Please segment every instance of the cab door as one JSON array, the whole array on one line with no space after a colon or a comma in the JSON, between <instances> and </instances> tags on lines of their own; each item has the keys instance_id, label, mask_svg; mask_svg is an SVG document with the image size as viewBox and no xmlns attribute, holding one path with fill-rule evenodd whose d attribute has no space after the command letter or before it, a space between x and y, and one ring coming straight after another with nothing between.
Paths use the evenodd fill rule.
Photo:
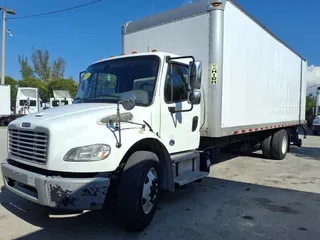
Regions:
<instances>
[{"instance_id":1,"label":"cab door","mask_svg":"<svg viewBox=\"0 0 320 240\"><path fill-rule=\"evenodd\" d=\"M160 137L170 153L181 152L198 148L200 139L200 105L194 105L191 111L191 104L188 100L188 65L178 62L173 62L166 65L164 70L165 74L165 78L162 90L161 111L160 119L161 123L160 132Z\"/></svg>"}]
</instances>

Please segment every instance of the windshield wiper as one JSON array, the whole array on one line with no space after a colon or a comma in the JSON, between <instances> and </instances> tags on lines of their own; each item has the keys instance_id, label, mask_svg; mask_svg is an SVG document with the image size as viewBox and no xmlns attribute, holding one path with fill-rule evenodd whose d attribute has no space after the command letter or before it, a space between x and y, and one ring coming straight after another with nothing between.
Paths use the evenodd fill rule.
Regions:
<instances>
[{"instance_id":1,"label":"windshield wiper","mask_svg":"<svg viewBox=\"0 0 320 240\"><path fill-rule=\"evenodd\" d=\"M73 100L79 100L83 102L84 104L86 99L87 102L87 100L92 101L90 100L94 100L94 98L84 98L78 97Z\"/></svg>"},{"instance_id":2,"label":"windshield wiper","mask_svg":"<svg viewBox=\"0 0 320 240\"><path fill-rule=\"evenodd\" d=\"M76 101L74 100L79 100L83 102L84 104L84 98L78 97L77 97L73 100Z\"/></svg>"},{"instance_id":3,"label":"windshield wiper","mask_svg":"<svg viewBox=\"0 0 320 240\"><path fill-rule=\"evenodd\" d=\"M112 94L103 94L105 95L100 95L95 97L95 98L104 97L111 97L116 98L120 100L122 98L120 96Z\"/></svg>"}]
</instances>

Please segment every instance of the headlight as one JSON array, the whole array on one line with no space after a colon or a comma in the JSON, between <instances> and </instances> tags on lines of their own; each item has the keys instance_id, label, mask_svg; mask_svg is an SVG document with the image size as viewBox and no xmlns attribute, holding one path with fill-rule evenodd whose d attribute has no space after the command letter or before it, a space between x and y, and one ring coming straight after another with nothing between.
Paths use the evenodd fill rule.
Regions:
<instances>
[{"instance_id":1,"label":"headlight","mask_svg":"<svg viewBox=\"0 0 320 240\"><path fill-rule=\"evenodd\" d=\"M85 161L98 161L106 159L110 154L111 150L111 146L104 144L96 144L92 145L79 147L74 148L68 151L67 154L63 157L64 161L80 161L78 162Z\"/></svg>"}]
</instances>

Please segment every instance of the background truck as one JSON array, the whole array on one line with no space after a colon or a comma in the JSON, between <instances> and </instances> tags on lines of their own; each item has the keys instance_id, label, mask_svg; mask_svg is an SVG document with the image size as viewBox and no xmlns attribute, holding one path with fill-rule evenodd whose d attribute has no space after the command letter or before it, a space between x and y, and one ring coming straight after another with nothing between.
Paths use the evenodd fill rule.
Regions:
<instances>
[{"instance_id":1,"label":"background truck","mask_svg":"<svg viewBox=\"0 0 320 240\"><path fill-rule=\"evenodd\" d=\"M41 111L43 108L42 100L39 96L39 92L37 88L25 87L18 87L16 101L16 108L15 110L16 114L22 114L24 115Z\"/></svg>"},{"instance_id":2,"label":"background truck","mask_svg":"<svg viewBox=\"0 0 320 240\"><path fill-rule=\"evenodd\" d=\"M51 108L54 107L62 106L72 104L73 99L72 99L70 94L69 91L65 90L54 90L53 93L54 98L50 98L50 106Z\"/></svg>"},{"instance_id":3,"label":"background truck","mask_svg":"<svg viewBox=\"0 0 320 240\"><path fill-rule=\"evenodd\" d=\"M27 114L37 112L43 109L41 106L42 102L38 95L38 89L34 88L18 88L16 102L16 107L11 109L11 89L10 85L0 85L0 100L1 104L0 109L0 126L6 126L12 121Z\"/></svg>"},{"instance_id":4,"label":"background truck","mask_svg":"<svg viewBox=\"0 0 320 240\"><path fill-rule=\"evenodd\" d=\"M261 149L264 156L269 159L280 160L285 158L291 144L301 145L297 129L305 124L306 61L231 0L202 0L185 6L139 20L126 23L122 28L123 54L93 63L82 73L79 87L72 105L48 109L40 114L32 114L14 121L8 127L9 155L2 163L2 170L5 186L17 194L36 203L50 207L68 209L100 209L105 205L107 195L115 199L120 218L129 230L142 230L152 221L159 198L160 189L175 192L175 187L184 185L206 177L214 159L222 147L237 148L243 146L252 146L256 149Z\"/></svg>"},{"instance_id":5,"label":"background truck","mask_svg":"<svg viewBox=\"0 0 320 240\"><path fill-rule=\"evenodd\" d=\"M0 126L3 126L7 124L11 120L10 117L11 115L12 117L11 104L11 95L10 97L11 90L10 85L0 85Z\"/></svg>"},{"instance_id":6,"label":"background truck","mask_svg":"<svg viewBox=\"0 0 320 240\"><path fill-rule=\"evenodd\" d=\"M312 127L313 135L318 135L320 132L320 85L317 89L316 96L316 105L314 113L315 111L315 119L313 120Z\"/></svg>"}]
</instances>

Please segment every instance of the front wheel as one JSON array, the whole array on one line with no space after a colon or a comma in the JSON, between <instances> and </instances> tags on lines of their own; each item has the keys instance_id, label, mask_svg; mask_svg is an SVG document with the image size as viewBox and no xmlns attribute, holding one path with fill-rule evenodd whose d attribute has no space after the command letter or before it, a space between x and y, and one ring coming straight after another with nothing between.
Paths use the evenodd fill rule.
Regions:
<instances>
[{"instance_id":1,"label":"front wheel","mask_svg":"<svg viewBox=\"0 0 320 240\"><path fill-rule=\"evenodd\" d=\"M132 154L129 159L123 170L118 189L118 210L120 214L120 217L126 229L133 231L142 231L149 225L153 218L157 207L159 195L159 161L157 155L151 152L145 151L139 151Z\"/></svg>"}]
</instances>

